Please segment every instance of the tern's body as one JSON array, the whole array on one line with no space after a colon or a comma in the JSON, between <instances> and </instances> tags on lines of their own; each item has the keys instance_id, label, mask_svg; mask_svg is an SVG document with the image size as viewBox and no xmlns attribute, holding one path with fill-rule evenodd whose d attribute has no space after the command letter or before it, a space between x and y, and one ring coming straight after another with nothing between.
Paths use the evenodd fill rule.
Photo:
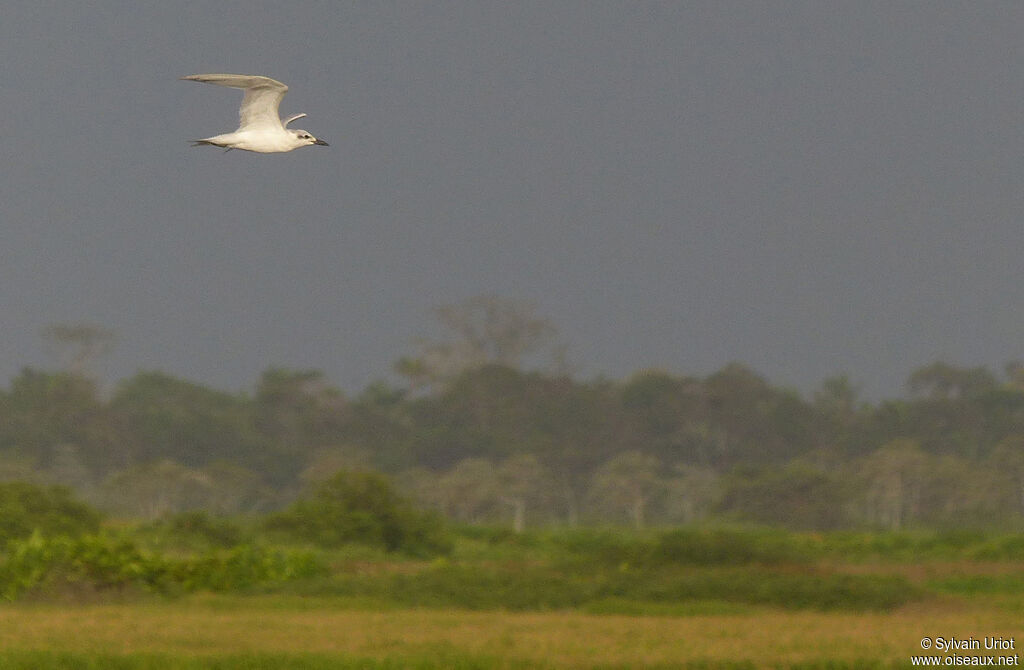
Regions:
<instances>
[{"instance_id":1,"label":"tern's body","mask_svg":"<svg viewBox=\"0 0 1024 670\"><path fill-rule=\"evenodd\" d=\"M225 74L198 74L186 76L181 79L210 83L244 90L245 94L239 111L240 119L239 128L235 131L197 140L194 145L209 145L265 153L287 152L303 146L316 145L327 146L327 142L315 138L305 130L287 129L286 125L306 114L294 115L282 121L278 115L278 107L288 88L282 83L265 76Z\"/></svg>"}]
</instances>

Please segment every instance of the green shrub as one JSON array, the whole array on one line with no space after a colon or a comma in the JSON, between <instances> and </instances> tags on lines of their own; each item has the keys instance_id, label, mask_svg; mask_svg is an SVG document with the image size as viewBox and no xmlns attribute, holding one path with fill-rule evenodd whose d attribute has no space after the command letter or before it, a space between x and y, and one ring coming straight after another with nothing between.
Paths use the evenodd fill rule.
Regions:
<instances>
[{"instance_id":1,"label":"green shrub","mask_svg":"<svg viewBox=\"0 0 1024 670\"><path fill-rule=\"evenodd\" d=\"M161 592L205 590L222 591L247 588L257 584L276 583L323 575L327 568L309 551L270 549L255 545L241 545L227 551L209 551L197 557L182 559L171 559L142 551L131 541L103 535L84 536L77 538L62 536L47 538L37 533L27 540L16 540L11 543L9 554L0 564L0 596L11 601L27 593L47 593L71 584L97 592L110 591L128 588Z\"/></svg>"},{"instance_id":2,"label":"green shrub","mask_svg":"<svg viewBox=\"0 0 1024 670\"><path fill-rule=\"evenodd\" d=\"M853 575L745 567L741 568L717 568L676 572L644 573L611 575L602 591L603 595L651 602L676 603L691 601L716 601L773 606L794 609L849 610L885 610L898 606L918 597L919 591L901 576Z\"/></svg>"},{"instance_id":3,"label":"green shrub","mask_svg":"<svg viewBox=\"0 0 1024 670\"><path fill-rule=\"evenodd\" d=\"M505 526L483 525L459 525L453 530L457 535L469 539L484 542L490 546L507 545L522 545L526 534L515 532L512 528Z\"/></svg>"},{"instance_id":4,"label":"green shrub","mask_svg":"<svg viewBox=\"0 0 1024 670\"><path fill-rule=\"evenodd\" d=\"M624 564L636 564L647 561L654 547L654 541L650 535L642 535L631 531L604 529L576 529L559 534L556 541L579 561L589 562L596 565L609 566L618 566Z\"/></svg>"},{"instance_id":5,"label":"green shrub","mask_svg":"<svg viewBox=\"0 0 1024 670\"><path fill-rule=\"evenodd\" d=\"M847 512L853 491L849 482L833 474L797 463L792 463L782 468L769 467L738 470L725 479L725 489L718 510L728 516L744 521L804 530L828 530L848 527L851 521Z\"/></svg>"},{"instance_id":6,"label":"green shrub","mask_svg":"<svg viewBox=\"0 0 1024 670\"><path fill-rule=\"evenodd\" d=\"M456 565L445 563L411 574L400 573L385 575L349 575L333 581L333 594L369 598L379 602L392 603L403 606L448 608L453 607L476 610L505 610L522 611L573 608L585 603L596 594L597 582L588 577L572 576L542 567L528 567L518 566L514 569L484 568L478 565Z\"/></svg>"},{"instance_id":7,"label":"green shrub","mask_svg":"<svg viewBox=\"0 0 1024 670\"><path fill-rule=\"evenodd\" d=\"M850 575L753 567L634 570L629 567L585 573L542 566L493 566L442 564L418 572L378 575L359 574L342 576L320 585L332 594L368 599L372 602L421 607L522 610L586 609L600 602L633 603L637 609L648 609L651 604L679 610L687 606L708 608L713 602L734 605L762 605L792 609L849 610L888 610L919 597L919 591L900 576Z\"/></svg>"},{"instance_id":8,"label":"green shrub","mask_svg":"<svg viewBox=\"0 0 1024 670\"><path fill-rule=\"evenodd\" d=\"M996 537L980 543L969 552L972 558L984 560L996 560L1019 561L1024 560L1024 535L1015 534Z\"/></svg>"},{"instance_id":9,"label":"green shrub","mask_svg":"<svg viewBox=\"0 0 1024 670\"><path fill-rule=\"evenodd\" d=\"M982 560L1024 560L1024 534L993 534L973 529L948 529L938 531L923 530L868 532L843 531L825 535L822 542L822 552L849 560L880 559L905 561L918 561L928 558Z\"/></svg>"},{"instance_id":10,"label":"green shrub","mask_svg":"<svg viewBox=\"0 0 1024 670\"><path fill-rule=\"evenodd\" d=\"M200 590L223 591L242 590L259 584L278 583L318 576L326 573L326 568L312 552L295 550L269 549L256 545L241 545L224 552L210 552L194 559L179 562L170 569L174 580L186 590Z\"/></svg>"},{"instance_id":11,"label":"green shrub","mask_svg":"<svg viewBox=\"0 0 1024 670\"><path fill-rule=\"evenodd\" d=\"M208 512L195 510L171 515L140 527L137 532L138 536L149 539L148 545L152 544L158 547L190 550L194 549L225 548L236 546L246 541L246 532L238 522L228 518L211 516Z\"/></svg>"},{"instance_id":12,"label":"green shrub","mask_svg":"<svg viewBox=\"0 0 1024 670\"><path fill-rule=\"evenodd\" d=\"M576 562L585 561L595 565L614 566L627 565L648 567L670 565L720 566L756 564L807 563L819 552L810 543L797 541L799 537L785 531L770 529L682 528L653 533L638 534L633 532L606 530L576 530L558 535L555 541L576 558Z\"/></svg>"},{"instance_id":13,"label":"green shrub","mask_svg":"<svg viewBox=\"0 0 1024 670\"><path fill-rule=\"evenodd\" d=\"M100 535L84 536L76 538L61 536L47 538L36 532L28 540L15 540L9 543L9 554L0 565L0 595L11 601L26 592L42 591L68 584L80 584L99 591L121 588L131 585L159 589L164 586L165 566L163 561L143 554L133 543Z\"/></svg>"},{"instance_id":14,"label":"green shrub","mask_svg":"<svg viewBox=\"0 0 1024 670\"><path fill-rule=\"evenodd\" d=\"M1024 574L1012 574L978 574L956 575L929 580L927 586L940 592L971 596L980 594L989 595L997 595L1024 594Z\"/></svg>"},{"instance_id":15,"label":"green shrub","mask_svg":"<svg viewBox=\"0 0 1024 670\"><path fill-rule=\"evenodd\" d=\"M342 471L317 487L309 497L298 501L287 509L266 519L264 526L267 530L300 541L309 542L326 547L336 547L350 543L382 547L386 550L418 555L445 554L451 552L452 542L438 517L415 510L409 502L397 494L386 477L375 473Z\"/></svg>"},{"instance_id":16,"label":"green shrub","mask_svg":"<svg viewBox=\"0 0 1024 670\"><path fill-rule=\"evenodd\" d=\"M785 562L803 562L807 560L806 549L802 552L791 542L789 534L781 531L743 531L724 529L680 529L662 533L658 538L651 557L657 563L675 563L710 566L714 565L775 564Z\"/></svg>"},{"instance_id":17,"label":"green shrub","mask_svg":"<svg viewBox=\"0 0 1024 670\"><path fill-rule=\"evenodd\" d=\"M76 536L97 531L101 520L100 513L87 505L72 498L70 490L60 486L44 487L25 482L0 482L0 546L12 540L27 538L37 531L46 535L61 535Z\"/></svg>"}]
</instances>

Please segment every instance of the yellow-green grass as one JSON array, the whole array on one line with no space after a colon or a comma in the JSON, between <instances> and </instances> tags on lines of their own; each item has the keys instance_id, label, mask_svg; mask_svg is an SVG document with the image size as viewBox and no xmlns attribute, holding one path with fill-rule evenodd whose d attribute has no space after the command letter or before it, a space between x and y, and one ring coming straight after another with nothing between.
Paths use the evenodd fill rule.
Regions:
<instances>
[{"instance_id":1,"label":"yellow-green grass","mask_svg":"<svg viewBox=\"0 0 1024 670\"><path fill-rule=\"evenodd\" d=\"M31 654L43 652L42 660L74 655L64 668L88 658L136 658L122 667L331 667L334 658L336 667L475 667L522 668L671 667L902 667L913 654L919 654L921 637L1013 637L1024 644L1020 599L950 598L909 606L887 613L798 612L753 608L741 613L682 616L645 616L597 615L574 612L514 613L416 609L365 611L332 599L304 599L291 596L199 596L174 601L94 605L18 604L0 606L0 662L25 661L17 667L31 667Z\"/></svg>"}]
</instances>

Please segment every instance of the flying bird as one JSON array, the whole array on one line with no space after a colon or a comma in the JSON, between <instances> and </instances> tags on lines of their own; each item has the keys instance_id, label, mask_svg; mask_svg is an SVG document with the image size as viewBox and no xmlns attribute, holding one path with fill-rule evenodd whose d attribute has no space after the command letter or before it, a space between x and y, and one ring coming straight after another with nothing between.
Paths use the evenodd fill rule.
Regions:
<instances>
[{"instance_id":1,"label":"flying bird","mask_svg":"<svg viewBox=\"0 0 1024 670\"><path fill-rule=\"evenodd\" d=\"M180 79L209 83L244 90L244 96L239 110L240 122L238 129L233 132L218 135L194 141L193 146L206 145L264 153L288 152L303 146L313 145L328 146L327 142L316 138L307 131L287 128L288 124L307 115L302 113L291 116L282 121L278 115L279 104L289 88L285 84L265 76L229 74L196 74L182 77Z\"/></svg>"}]
</instances>

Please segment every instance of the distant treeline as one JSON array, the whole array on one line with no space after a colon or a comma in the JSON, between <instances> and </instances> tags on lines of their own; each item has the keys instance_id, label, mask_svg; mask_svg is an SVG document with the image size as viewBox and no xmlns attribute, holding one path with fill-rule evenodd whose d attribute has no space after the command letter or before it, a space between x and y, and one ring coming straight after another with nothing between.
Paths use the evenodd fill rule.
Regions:
<instances>
[{"instance_id":1,"label":"distant treeline","mask_svg":"<svg viewBox=\"0 0 1024 670\"><path fill-rule=\"evenodd\" d=\"M846 377L828 378L810 398L773 385L744 365L732 364L704 378L642 370L626 380L580 380L554 370L528 371L501 359L472 365L406 388L376 383L352 398L336 390L316 371L267 369L251 393L228 393L157 372L140 372L104 395L86 374L25 369L0 394L0 479L60 483L118 515L151 518L192 508L230 514L263 512L281 508L309 486L344 468L388 473L405 495L458 521L532 525L542 523L627 523L635 526L694 522L709 519L779 524L797 528L995 526L1010 529L1024 526L1024 373L1019 365L1009 365L1004 375L937 362L910 375L906 398L863 403ZM421 360L401 363L411 380L424 369Z\"/></svg>"}]
</instances>

